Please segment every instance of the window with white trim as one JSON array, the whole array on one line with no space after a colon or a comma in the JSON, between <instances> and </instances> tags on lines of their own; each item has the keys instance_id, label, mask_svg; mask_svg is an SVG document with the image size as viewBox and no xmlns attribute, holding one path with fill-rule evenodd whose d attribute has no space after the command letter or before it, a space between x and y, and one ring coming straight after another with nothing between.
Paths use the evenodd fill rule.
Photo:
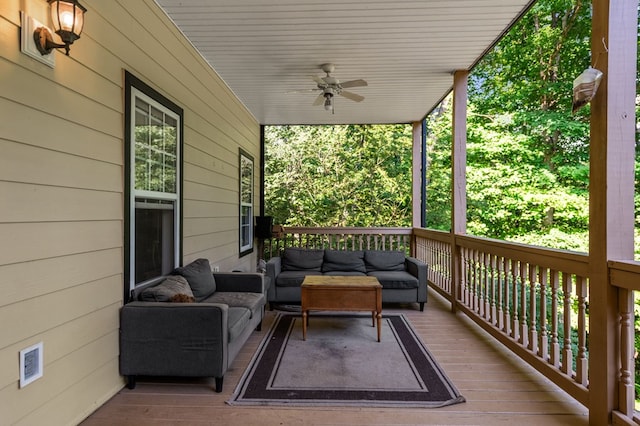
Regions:
<instances>
[{"instance_id":1,"label":"window with white trim","mask_svg":"<svg viewBox=\"0 0 640 426\"><path fill-rule=\"evenodd\" d=\"M127 208L126 217L127 227L126 252L128 290L133 289L137 285L169 273L179 265L181 253L181 183L182 121L182 110L164 97L128 73L126 77L127 100L126 111L127 121L126 125L127 133L126 138Z\"/></svg>"},{"instance_id":2,"label":"window with white trim","mask_svg":"<svg viewBox=\"0 0 640 426\"><path fill-rule=\"evenodd\" d=\"M247 255L253 251L253 195L253 166L253 157L240 148L239 163L239 176L240 186L239 191L240 195L239 212L239 227L240 231L239 240L239 250L240 256Z\"/></svg>"}]
</instances>

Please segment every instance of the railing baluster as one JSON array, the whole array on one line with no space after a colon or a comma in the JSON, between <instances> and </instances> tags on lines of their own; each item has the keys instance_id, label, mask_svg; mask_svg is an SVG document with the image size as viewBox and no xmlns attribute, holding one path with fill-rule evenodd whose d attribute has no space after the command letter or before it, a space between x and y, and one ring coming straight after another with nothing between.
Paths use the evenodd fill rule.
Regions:
<instances>
[{"instance_id":1,"label":"railing baluster","mask_svg":"<svg viewBox=\"0 0 640 426\"><path fill-rule=\"evenodd\" d=\"M528 348L534 353L538 353L538 335L536 319L537 315L537 311L536 307L537 301L536 291L537 287L537 267L533 265L529 264L529 335Z\"/></svg>"},{"instance_id":2,"label":"railing baluster","mask_svg":"<svg viewBox=\"0 0 640 426\"><path fill-rule=\"evenodd\" d=\"M566 374L571 377L573 373L572 369L573 365L573 352L571 346L571 304L572 282L572 276L568 273L562 272L563 296L564 296L563 307L564 316L563 319L563 329L564 333L561 370Z\"/></svg>"},{"instance_id":3,"label":"railing baluster","mask_svg":"<svg viewBox=\"0 0 640 426\"><path fill-rule=\"evenodd\" d=\"M540 333L538 354L543 360L548 361L549 357L549 349L547 321L547 303L546 296L548 288L547 287L548 272L546 268L539 267L538 272L538 281L540 285L540 298L539 303L540 307L539 312L539 319Z\"/></svg>"},{"instance_id":4,"label":"railing baluster","mask_svg":"<svg viewBox=\"0 0 640 426\"><path fill-rule=\"evenodd\" d=\"M471 307L470 301L472 296L470 287L472 282L472 268L471 251L465 247L462 251L463 253L462 257L463 267L462 276L465 278L462 284L463 288L461 289L463 297L462 301L466 306Z\"/></svg>"},{"instance_id":5,"label":"railing baluster","mask_svg":"<svg viewBox=\"0 0 640 426\"><path fill-rule=\"evenodd\" d=\"M497 323L496 296L496 292L497 282L499 277L499 273L497 269L497 256L491 254L490 263L491 272L490 277L490 303L489 308L490 314L489 319L491 324L495 326Z\"/></svg>"},{"instance_id":6,"label":"railing baluster","mask_svg":"<svg viewBox=\"0 0 640 426\"><path fill-rule=\"evenodd\" d=\"M620 315L619 321L620 323L620 374L618 386L619 392L619 410L632 419L635 412L635 382L634 377L635 373L634 358L635 347L634 326L634 291L623 288L619 288L618 303Z\"/></svg>"},{"instance_id":7,"label":"railing baluster","mask_svg":"<svg viewBox=\"0 0 640 426\"><path fill-rule=\"evenodd\" d=\"M505 257L497 257L496 261L497 265L497 277L498 287L496 292L497 294L497 328L504 331L508 334L505 328L505 312L504 308L505 300L504 302L505 280Z\"/></svg>"},{"instance_id":8,"label":"railing baluster","mask_svg":"<svg viewBox=\"0 0 640 426\"><path fill-rule=\"evenodd\" d=\"M512 262L506 256L503 260L504 266L504 298L503 302L504 306L504 326L503 330L506 335L511 335L511 327L510 292L509 292L511 280L511 268Z\"/></svg>"},{"instance_id":9,"label":"railing baluster","mask_svg":"<svg viewBox=\"0 0 640 426\"><path fill-rule=\"evenodd\" d=\"M586 279L581 276L576 276L576 288L578 300L578 352L576 362L576 381L586 387L588 380L588 367L586 335L586 309L587 287Z\"/></svg>"},{"instance_id":10,"label":"railing baluster","mask_svg":"<svg viewBox=\"0 0 640 426\"><path fill-rule=\"evenodd\" d=\"M491 255L483 251L483 260L482 264L483 274L483 279L481 283L482 287L482 303L481 307L483 314L484 319L490 322L490 287L489 283L491 271L490 264Z\"/></svg>"},{"instance_id":11,"label":"railing baluster","mask_svg":"<svg viewBox=\"0 0 640 426\"><path fill-rule=\"evenodd\" d=\"M479 296L478 298L479 282L479 270L478 251L473 249L472 254L472 263L473 273L471 285L472 293L472 308L474 312L478 313L479 309L478 308Z\"/></svg>"},{"instance_id":12,"label":"railing baluster","mask_svg":"<svg viewBox=\"0 0 640 426\"><path fill-rule=\"evenodd\" d=\"M520 265L517 260L513 259L511 261L511 272L512 304L511 313L512 317L511 336L514 340L519 341L519 329L518 306L518 281Z\"/></svg>"},{"instance_id":13,"label":"railing baluster","mask_svg":"<svg viewBox=\"0 0 640 426\"><path fill-rule=\"evenodd\" d=\"M552 319L551 342L551 351L550 362L554 367L559 368L560 362L559 328L558 313L558 302L559 294L558 296L559 284L559 271L553 270L551 272L551 305Z\"/></svg>"},{"instance_id":14,"label":"railing baluster","mask_svg":"<svg viewBox=\"0 0 640 426\"><path fill-rule=\"evenodd\" d=\"M520 303L520 310L519 322L520 326L518 342L524 347L528 347L528 337L527 314L527 271L530 265L524 262L520 261L519 279Z\"/></svg>"}]
</instances>

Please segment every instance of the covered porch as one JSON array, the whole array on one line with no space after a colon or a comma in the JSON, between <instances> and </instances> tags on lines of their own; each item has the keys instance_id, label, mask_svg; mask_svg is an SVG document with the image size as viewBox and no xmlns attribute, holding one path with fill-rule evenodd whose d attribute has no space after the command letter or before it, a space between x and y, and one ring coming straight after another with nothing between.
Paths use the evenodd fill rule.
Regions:
<instances>
[{"instance_id":1,"label":"covered porch","mask_svg":"<svg viewBox=\"0 0 640 426\"><path fill-rule=\"evenodd\" d=\"M5 294L0 307L0 419L12 424L91 424L214 423L238 424L353 423L456 424L638 424L634 408L634 291L640 290L640 263L634 261L635 62L637 46L637 0L593 0L592 52L605 76L592 103L590 169L590 253L578 254L468 236L465 227L465 164L467 79L471 68L533 1L407 2L332 1L330 5L296 1L267 2L148 0L82 0L88 10L85 29L68 56L56 51L53 65L21 53L21 11L47 24L48 4L43 0L0 1L0 109L4 114L0 129L0 241L0 289ZM131 191L127 158L127 75L181 111L178 209L175 251L180 264L203 257L222 270L256 271L257 251L241 253L238 207L239 191L239 151L255 158L253 203L262 208L260 166L264 153L263 126L285 124L409 123L414 127L413 227L404 229L285 229L284 238L267 244L308 247L330 241L345 245L370 244L381 249L399 247L430 265L430 300L424 312L404 306L388 306L405 314L468 402L436 410L248 408L231 407L225 403L264 333L255 333L232 368L223 394L212 393L210 383L141 383L135 391L126 390L118 369L118 315L129 291L130 236L126 226L131 214L126 200ZM454 95L452 155L452 227L448 233L421 228L422 158L422 120L452 89ZM289 90L306 88L322 63L336 63L336 77L368 80L365 104L339 99L334 115ZM27 386L19 387L18 352L39 342L44 342L44 375ZM293 30L311 29L303 38Z\"/></svg>"},{"instance_id":2,"label":"covered porch","mask_svg":"<svg viewBox=\"0 0 640 426\"><path fill-rule=\"evenodd\" d=\"M323 424L350 425L359 424L382 425L394 424L503 425L589 425L588 410L500 344L463 314L451 314L451 304L435 291L430 290L428 306L422 313L412 306L383 306L383 313L400 312L405 315L466 400L465 403L437 409L402 409L351 407L322 407L314 408L276 407L239 407L226 404L243 372L274 317L274 311L268 312L262 332L253 334L226 378L228 385L221 394L212 392L213 380L177 382L140 382L134 392L125 388L90 416L82 425L111 425L114 420L123 425L142 425L163 422L178 424L206 424L215 420L215 424L274 425Z\"/></svg>"}]
</instances>

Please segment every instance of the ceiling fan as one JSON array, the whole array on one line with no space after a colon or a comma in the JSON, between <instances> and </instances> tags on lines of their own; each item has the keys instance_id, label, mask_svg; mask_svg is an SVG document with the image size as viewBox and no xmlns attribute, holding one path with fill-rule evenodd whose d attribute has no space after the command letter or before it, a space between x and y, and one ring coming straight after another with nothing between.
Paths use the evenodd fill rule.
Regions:
<instances>
[{"instance_id":1,"label":"ceiling fan","mask_svg":"<svg viewBox=\"0 0 640 426\"><path fill-rule=\"evenodd\" d=\"M319 91L321 92L313 103L313 106L324 105L325 110L330 111L334 114L334 96L339 95L356 102L360 102L364 100L363 96L344 90L345 88L362 87L369 85L365 80L360 79L341 82L336 78L331 75L335 68L334 64L327 63L320 66L322 70L327 74L324 77L312 76L312 78L317 84L317 88L301 91L293 91L296 92L310 92Z\"/></svg>"}]
</instances>

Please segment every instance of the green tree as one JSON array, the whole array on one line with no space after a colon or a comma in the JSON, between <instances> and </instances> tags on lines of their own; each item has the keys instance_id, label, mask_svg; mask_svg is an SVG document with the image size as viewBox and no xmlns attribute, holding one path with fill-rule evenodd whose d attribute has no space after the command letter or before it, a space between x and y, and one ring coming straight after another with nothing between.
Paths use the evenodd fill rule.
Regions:
<instances>
[{"instance_id":1,"label":"green tree","mask_svg":"<svg viewBox=\"0 0 640 426\"><path fill-rule=\"evenodd\" d=\"M411 127L407 125L380 125L376 126L350 125L346 126L273 126L265 128L265 196L266 212L274 217L274 222L287 225L307 226L411 226L411 194L412 140Z\"/></svg>"}]
</instances>

